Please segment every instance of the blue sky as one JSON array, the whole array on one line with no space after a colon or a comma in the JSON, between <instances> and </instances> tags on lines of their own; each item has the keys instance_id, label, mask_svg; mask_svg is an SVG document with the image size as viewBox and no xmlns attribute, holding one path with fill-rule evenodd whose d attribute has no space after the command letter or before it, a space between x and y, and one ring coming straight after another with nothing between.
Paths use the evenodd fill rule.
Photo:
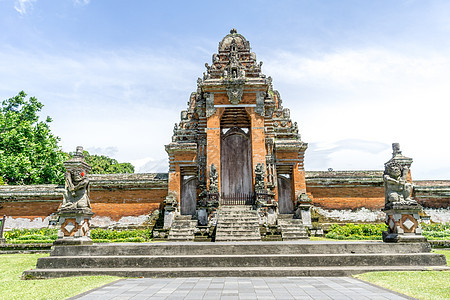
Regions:
<instances>
[{"instance_id":1,"label":"blue sky","mask_svg":"<svg viewBox=\"0 0 450 300\"><path fill-rule=\"evenodd\" d=\"M170 142L173 127L191 92L196 90L196 79L205 71L204 62L210 63L220 40L234 27L249 40L258 60L264 61L263 72L274 79L274 86L281 94L284 106L291 109L291 118L298 122L302 139L309 144L305 164L307 170L381 169L391 155L391 142L400 142L404 154L415 159L412 169L414 179L450 179L449 132L450 90L450 1L190 1L0 0L0 100L12 97L22 90L44 102L43 118L48 115L53 118L52 131L61 138L61 147L67 151L73 151L77 145L82 145L92 153L107 154L121 161L132 161L140 171L167 171L167 159L163 146Z\"/></svg>"}]
</instances>

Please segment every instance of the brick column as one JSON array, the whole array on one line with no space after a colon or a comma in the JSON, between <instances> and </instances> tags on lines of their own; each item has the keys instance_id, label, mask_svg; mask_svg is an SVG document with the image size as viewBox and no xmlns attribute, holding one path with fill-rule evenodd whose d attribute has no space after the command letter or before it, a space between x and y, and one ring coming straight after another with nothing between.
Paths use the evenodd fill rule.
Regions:
<instances>
[{"instance_id":1,"label":"brick column","mask_svg":"<svg viewBox=\"0 0 450 300\"><path fill-rule=\"evenodd\" d=\"M255 176L255 169L258 163L264 164L264 170L266 166L266 155L264 123L264 117L256 113L254 107L250 107L245 109L250 116L251 124L251 143L252 163L253 185L256 183L254 182ZM266 183L267 181L266 177L265 179Z\"/></svg>"},{"instance_id":2,"label":"brick column","mask_svg":"<svg viewBox=\"0 0 450 300\"><path fill-rule=\"evenodd\" d=\"M221 175L220 169L221 165L220 160L220 120L222 115L224 111L224 108L217 108L214 114L208 118L206 132L207 130L207 185L209 188L209 169L212 163L215 165L219 176L218 182L219 190L220 192L220 186L221 182L220 173Z\"/></svg>"}]
</instances>

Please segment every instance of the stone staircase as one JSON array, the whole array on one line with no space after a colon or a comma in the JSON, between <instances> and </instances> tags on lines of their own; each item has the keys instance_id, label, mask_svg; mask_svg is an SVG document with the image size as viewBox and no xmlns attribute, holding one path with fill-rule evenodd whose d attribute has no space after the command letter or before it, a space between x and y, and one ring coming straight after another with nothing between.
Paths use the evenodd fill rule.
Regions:
<instances>
[{"instance_id":1,"label":"stone staircase","mask_svg":"<svg viewBox=\"0 0 450 300\"><path fill-rule=\"evenodd\" d=\"M397 243L389 244L381 242L331 242L303 240L284 242L223 242L219 243L201 242L123 243L100 244L76 246L55 246L49 257L38 258L36 269L24 271L22 278L27 279L49 278L94 275L110 275L122 277L232 277L317 276L346 276L373 271L408 271L431 270L450 270L446 265L445 255L430 253L430 246L426 243Z\"/></svg>"},{"instance_id":2,"label":"stone staircase","mask_svg":"<svg viewBox=\"0 0 450 300\"><path fill-rule=\"evenodd\" d=\"M278 214L278 224L280 227L283 241L292 240L309 239L308 234L302 220L300 219L293 219L293 214Z\"/></svg>"},{"instance_id":3,"label":"stone staircase","mask_svg":"<svg viewBox=\"0 0 450 300\"><path fill-rule=\"evenodd\" d=\"M172 224L171 228L169 232L168 239L170 241L194 241L194 232L197 225L197 220L192 220L192 217L189 215L177 215L174 220Z\"/></svg>"},{"instance_id":4,"label":"stone staircase","mask_svg":"<svg viewBox=\"0 0 450 300\"><path fill-rule=\"evenodd\" d=\"M257 211L253 210L252 206L240 205L238 206L221 206L218 211L217 216L217 222L215 240L216 242L223 241L261 241L259 218Z\"/></svg>"}]
</instances>

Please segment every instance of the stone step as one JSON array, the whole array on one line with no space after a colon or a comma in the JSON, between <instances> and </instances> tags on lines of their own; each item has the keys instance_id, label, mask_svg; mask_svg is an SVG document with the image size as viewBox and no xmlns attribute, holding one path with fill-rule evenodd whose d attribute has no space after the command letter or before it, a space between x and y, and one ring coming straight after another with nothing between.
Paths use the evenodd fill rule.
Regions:
<instances>
[{"instance_id":1,"label":"stone step","mask_svg":"<svg viewBox=\"0 0 450 300\"><path fill-rule=\"evenodd\" d=\"M243 235L245 236L219 236L215 238L215 242L248 242L261 241L261 237L259 236Z\"/></svg>"},{"instance_id":2,"label":"stone step","mask_svg":"<svg viewBox=\"0 0 450 300\"><path fill-rule=\"evenodd\" d=\"M271 277L302 276L325 277L331 276L340 277L348 276L375 271L425 271L434 270L438 271L450 269L447 267L439 266L353 266L351 267L276 267L269 268L265 267L207 268L138 268L88 268L84 269L78 268L52 269L38 269L25 271L22 276L23 279L42 279L66 277L103 275L125 277L144 277L149 278L154 277L158 277L162 278L167 277Z\"/></svg>"},{"instance_id":3,"label":"stone step","mask_svg":"<svg viewBox=\"0 0 450 300\"><path fill-rule=\"evenodd\" d=\"M167 267L172 268L195 267L256 267L260 266L269 267L304 267L313 266L320 267L343 266L375 266L384 265L389 266L440 265L444 263L444 258L433 253L407 254L392 254L356 254L352 255L340 254L318 254L296 255L263 254L243 255L209 255L187 256L161 256L157 255L147 256L86 256L46 257L38 260L37 264L37 268L47 269L56 268L101 268L105 266L109 268L122 268L132 266L138 268Z\"/></svg>"},{"instance_id":4,"label":"stone step","mask_svg":"<svg viewBox=\"0 0 450 300\"><path fill-rule=\"evenodd\" d=\"M79 246L55 246L50 256L96 256L119 255L150 255L156 253L160 255L231 255L235 254L244 255L258 253L301 254L356 254L361 253L365 254L372 253L428 253L431 249L429 243L384 243L380 241L308 241L286 242L256 242L214 243L205 242L177 243L168 242L160 243L107 243Z\"/></svg>"},{"instance_id":5,"label":"stone step","mask_svg":"<svg viewBox=\"0 0 450 300\"><path fill-rule=\"evenodd\" d=\"M252 229L234 228L227 228L220 230L219 233L216 233L216 236L221 234L221 233L229 235L232 234L250 234L252 233L259 234L260 231L258 230Z\"/></svg>"}]
</instances>

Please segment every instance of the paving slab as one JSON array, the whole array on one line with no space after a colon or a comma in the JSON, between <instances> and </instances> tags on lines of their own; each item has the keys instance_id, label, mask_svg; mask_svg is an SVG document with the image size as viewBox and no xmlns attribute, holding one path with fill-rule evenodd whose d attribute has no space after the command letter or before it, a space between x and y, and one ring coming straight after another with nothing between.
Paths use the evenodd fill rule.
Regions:
<instances>
[{"instance_id":1,"label":"paving slab","mask_svg":"<svg viewBox=\"0 0 450 300\"><path fill-rule=\"evenodd\" d=\"M407 296L348 277L248 277L202 278L149 278L125 279L117 281L70 298L83 300L98 299L173 299L209 299L277 299L350 299L414 299Z\"/></svg>"}]
</instances>

